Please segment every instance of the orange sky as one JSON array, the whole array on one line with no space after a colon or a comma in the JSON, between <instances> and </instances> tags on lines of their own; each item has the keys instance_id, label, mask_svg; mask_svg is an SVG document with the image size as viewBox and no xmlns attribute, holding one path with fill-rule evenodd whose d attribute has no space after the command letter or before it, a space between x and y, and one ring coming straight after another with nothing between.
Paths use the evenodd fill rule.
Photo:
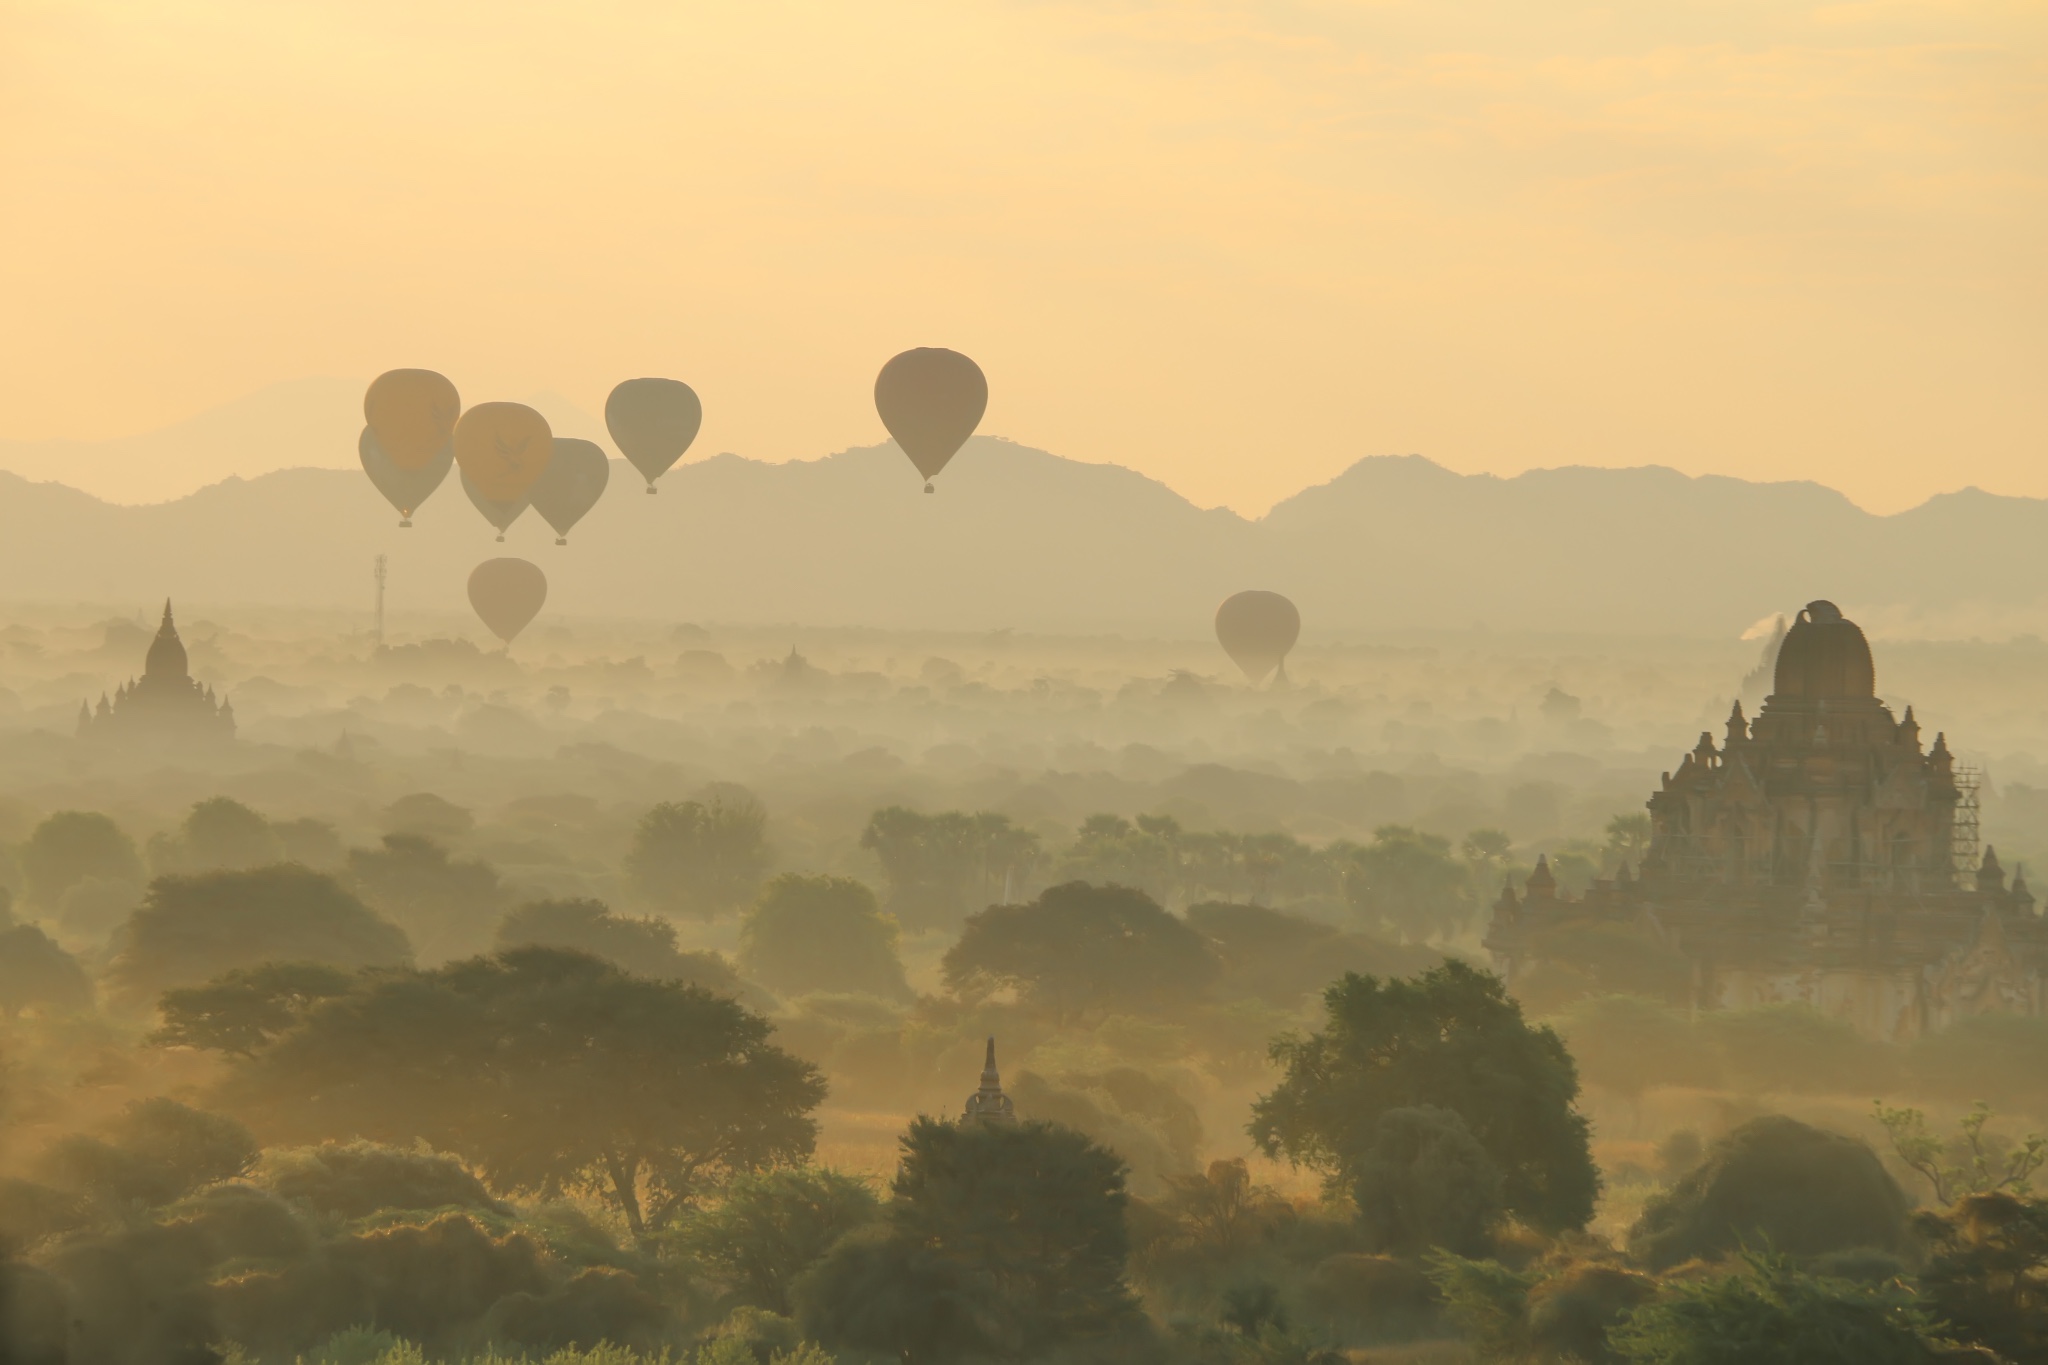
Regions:
<instances>
[{"instance_id":1,"label":"orange sky","mask_svg":"<svg viewBox=\"0 0 2048 1365\"><path fill-rule=\"evenodd\" d=\"M516 3L0 1L0 437L105 436L153 428L282 379L426 364L450 374L468 401L557 389L594 412L618 378L667 373L698 387L708 418L695 453L805 458L881 436L868 393L880 361L908 345L952 345L979 358L992 382L986 432L1151 473L1198 501L1253 512L1367 454L1421 452L1462 471L1644 462L1758 478L1813 477L1885 512L1963 483L2048 497L2048 8L2032 0L1655 3L941 0Z\"/></svg>"}]
</instances>

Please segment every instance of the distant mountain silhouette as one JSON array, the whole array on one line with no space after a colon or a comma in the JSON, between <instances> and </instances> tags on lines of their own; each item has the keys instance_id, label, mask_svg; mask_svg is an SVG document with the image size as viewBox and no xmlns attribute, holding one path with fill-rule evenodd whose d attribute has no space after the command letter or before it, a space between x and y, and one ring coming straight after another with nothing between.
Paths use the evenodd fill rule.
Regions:
<instances>
[{"instance_id":1,"label":"distant mountain silhouette","mask_svg":"<svg viewBox=\"0 0 2048 1365\"><path fill-rule=\"evenodd\" d=\"M2048 593L2048 503L1964 491L1882 518L1817 485L1690 477L1663 469L1554 469L1507 479L1458 475L1418 457L1370 458L1251 522L1225 510L1200 510L1163 485L1120 467L1077 463L1001 440L976 437L948 469L931 497L893 445L858 448L815 461L770 464L724 455L676 468L648 498L630 469L616 462L609 493L562 548L530 512L501 546L450 481L404 531L357 470L296 469L219 483L166 504L117 507L67 487L0 474L0 593L14 600L298 605L367 608L373 555L392 554L392 608L464 611L466 574L479 560L508 552L534 559L550 576L549 612L736 622L1201 635L1222 596L1253 585L1286 592L1303 608L1305 637L1441 627L1729 636L1763 616L1825 594L1868 623L2037 621Z\"/></svg>"}]
</instances>

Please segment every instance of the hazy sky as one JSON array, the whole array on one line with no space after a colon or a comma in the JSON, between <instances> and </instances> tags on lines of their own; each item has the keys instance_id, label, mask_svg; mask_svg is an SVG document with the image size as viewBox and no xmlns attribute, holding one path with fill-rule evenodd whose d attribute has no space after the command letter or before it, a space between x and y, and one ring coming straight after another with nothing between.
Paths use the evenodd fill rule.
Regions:
<instances>
[{"instance_id":1,"label":"hazy sky","mask_svg":"<svg viewBox=\"0 0 2048 1365\"><path fill-rule=\"evenodd\" d=\"M618 378L671 374L698 387L708 416L696 453L808 458L881 435L869 391L879 363L907 345L951 345L979 358L992 382L986 430L1086 460L1125 462L1202 501L1253 512L1367 454L1421 452L1462 471L1644 462L1763 478L1814 477L1884 511L1961 484L2048 496L2048 8L2037 0L1800 4L1770 0L1063 3L914 0L582 4L0 0L0 437L105 436L153 428L283 379L424 364L447 372L470 402L552 388L595 411Z\"/></svg>"}]
</instances>

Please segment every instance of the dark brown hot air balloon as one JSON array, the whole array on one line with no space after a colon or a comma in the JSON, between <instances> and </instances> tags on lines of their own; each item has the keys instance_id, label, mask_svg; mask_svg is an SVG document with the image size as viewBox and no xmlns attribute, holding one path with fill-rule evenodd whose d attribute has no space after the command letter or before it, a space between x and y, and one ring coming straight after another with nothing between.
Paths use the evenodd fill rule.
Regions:
<instances>
[{"instance_id":1,"label":"dark brown hot air balloon","mask_svg":"<svg viewBox=\"0 0 2048 1365\"><path fill-rule=\"evenodd\" d=\"M547 585L544 572L530 562L515 558L496 558L479 564L469 577L468 592L473 608L486 626L508 645L534 618L546 601Z\"/></svg>"},{"instance_id":2,"label":"dark brown hot air balloon","mask_svg":"<svg viewBox=\"0 0 2048 1365\"><path fill-rule=\"evenodd\" d=\"M1270 591L1252 590L1238 593L1226 599L1216 611L1215 628L1219 643L1254 686L1275 672L1284 681L1284 660L1299 638L1301 623L1298 610L1288 598Z\"/></svg>"},{"instance_id":3,"label":"dark brown hot air balloon","mask_svg":"<svg viewBox=\"0 0 2048 1365\"><path fill-rule=\"evenodd\" d=\"M558 534L557 544L565 544L568 531L597 504L608 483L610 461L599 445L583 439L557 437L554 441L554 453L548 466L531 490L530 504Z\"/></svg>"},{"instance_id":4,"label":"dark brown hot air balloon","mask_svg":"<svg viewBox=\"0 0 2048 1365\"><path fill-rule=\"evenodd\" d=\"M404 472L428 467L449 444L460 413L460 398L454 385L439 373L421 369L396 369L380 375L369 385L364 398L365 420L394 467Z\"/></svg>"},{"instance_id":5,"label":"dark brown hot air balloon","mask_svg":"<svg viewBox=\"0 0 2048 1365\"><path fill-rule=\"evenodd\" d=\"M925 492L933 492L931 481L973 433L987 409L988 393L986 378L977 364L966 355L944 348L918 348L898 354L883 367L875 383L876 410L890 434L926 480Z\"/></svg>"},{"instance_id":6,"label":"dark brown hot air balloon","mask_svg":"<svg viewBox=\"0 0 2048 1365\"><path fill-rule=\"evenodd\" d=\"M655 492L654 482L690 448L702 425L702 405L689 385L669 378L640 378L620 382L608 397L605 409L606 427L623 455L646 480L649 495Z\"/></svg>"},{"instance_id":7,"label":"dark brown hot air balloon","mask_svg":"<svg viewBox=\"0 0 2048 1365\"><path fill-rule=\"evenodd\" d=\"M374 485L401 515L400 527L410 527L412 514L438 487L448 474L453 462L452 450L446 446L426 465L417 469L400 469L383 448L374 431L366 425L359 438L359 458L366 473Z\"/></svg>"}]
</instances>

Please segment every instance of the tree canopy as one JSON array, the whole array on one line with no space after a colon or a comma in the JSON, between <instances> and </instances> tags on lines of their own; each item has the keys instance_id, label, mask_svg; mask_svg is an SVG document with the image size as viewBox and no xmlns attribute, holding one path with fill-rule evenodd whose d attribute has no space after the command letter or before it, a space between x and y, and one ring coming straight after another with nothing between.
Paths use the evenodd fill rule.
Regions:
<instances>
[{"instance_id":1,"label":"tree canopy","mask_svg":"<svg viewBox=\"0 0 2048 1365\"><path fill-rule=\"evenodd\" d=\"M257 869L162 877L152 883L144 903L120 930L108 976L119 992L136 1002L151 1001L165 990L201 984L233 970L269 962L311 962L346 968L401 966L411 959L406 933L374 913L330 876L293 865L277 865Z\"/></svg>"},{"instance_id":2,"label":"tree canopy","mask_svg":"<svg viewBox=\"0 0 2048 1365\"><path fill-rule=\"evenodd\" d=\"M1202 936L1139 889L1075 882L1049 888L1029 904L992 906L970 917L943 961L945 985L956 994L972 996L1010 987L1025 1006L1064 1019L1112 1013L1137 1013L1199 999L1220 969Z\"/></svg>"},{"instance_id":3,"label":"tree canopy","mask_svg":"<svg viewBox=\"0 0 2048 1365\"><path fill-rule=\"evenodd\" d=\"M452 858L446 848L423 834L398 833L384 836L379 847L349 849L346 860L346 880L365 900L405 927L422 962L435 963L485 950L505 899L497 872L486 863Z\"/></svg>"},{"instance_id":4,"label":"tree canopy","mask_svg":"<svg viewBox=\"0 0 2048 1365\"><path fill-rule=\"evenodd\" d=\"M883 914L872 891L860 881L844 877L785 874L769 881L742 921L739 964L749 978L786 997L823 992L868 994L890 999L910 999L911 994L897 950L898 930L893 920Z\"/></svg>"},{"instance_id":5,"label":"tree canopy","mask_svg":"<svg viewBox=\"0 0 2048 1365\"><path fill-rule=\"evenodd\" d=\"M19 857L29 899L42 906L57 907L67 892L88 878L135 883L144 881L144 866L132 840L107 816L98 812L60 811L40 821L20 850Z\"/></svg>"},{"instance_id":6,"label":"tree canopy","mask_svg":"<svg viewBox=\"0 0 2048 1365\"><path fill-rule=\"evenodd\" d=\"M973 910L1019 893L1021 882L1040 857L1038 836L1013 824L1008 817L993 812L924 814L898 805L874 811L861 837L861 847L873 853L881 865L889 910L903 923L917 928L952 927Z\"/></svg>"},{"instance_id":7,"label":"tree canopy","mask_svg":"<svg viewBox=\"0 0 2048 1365\"><path fill-rule=\"evenodd\" d=\"M514 908L500 922L495 935L498 950L533 945L571 949L598 957L630 973L698 985L719 994L747 1000L748 987L727 959L712 950L679 950L675 926L658 918L636 918L615 913L603 902L591 899L531 901Z\"/></svg>"},{"instance_id":8,"label":"tree canopy","mask_svg":"<svg viewBox=\"0 0 2048 1365\"><path fill-rule=\"evenodd\" d=\"M1250 1133L1266 1152L1320 1169L1341 1186L1351 1163L1379 1140L1379 1123L1390 1111L1425 1105L1455 1113L1501 1172L1503 1208L1538 1229L1552 1231L1583 1226L1591 1216L1599 1186L1587 1121L1573 1108L1579 1086L1573 1061L1554 1031L1528 1025L1498 978L1454 959L1415 978L1387 980L1348 974L1325 992L1325 1029L1275 1043L1272 1055L1285 1071L1281 1084L1255 1103Z\"/></svg>"},{"instance_id":9,"label":"tree canopy","mask_svg":"<svg viewBox=\"0 0 2048 1365\"><path fill-rule=\"evenodd\" d=\"M1703 1163L1648 1205L1628 1238L1631 1252L1657 1270L1697 1258L1714 1259L1748 1246L1768 1245L1787 1254L1806 1256L1863 1247L1894 1249L1901 1244L1910 1203L1869 1144L1777 1114L1747 1122L1711 1146Z\"/></svg>"},{"instance_id":10,"label":"tree canopy","mask_svg":"<svg viewBox=\"0 0 2048 1365\"><path fill-rule=\"evenodd\" d=\"M624 867L633 886L647 901L673 912L707 919L737 908L752 898L772 860L765 838L766 814L757 800L742 788L726 786L713 788L702 800L659 803L647 812L637 827Z\"/></svg>"},{"instance_id":11,"label":"tree canopy","mask_svg":"<svg viewBox=\"0 0 2048 1365\"><path fill-rule=\"evenodd\" d=\"M1078 1133L1046 1123L956 1125L921 1117L906 1132L884 1224L870 1235L850 1237L800 1280L794 1295L807 1334L827 1344L882 1351L919 1364L973 1354L1030 1358L1077 1337L1110 1335L1136 1308L1124 1280L1128 1247L1122 1162Z\"/></svg>"},{"instance_id":12,"label":"tree canopy","mask_svg":"<svg viewBox=\"0 0 2048 1365\"><path fill-rule=\"evenodd\" d=\"M149 848L151 867L158 875L216 869L243 869L283 861L286 847L265 817L244 804L222 795L195 803L175 832L151 838Z\"/></svg>"},{"instance_id":13,"label":"tree canopy","mask_svg":"<svg viewBox=\"0 0 2048 1365\"><path fill-rule=\"evenodd\" d=\"M770 1024L732 1000L692 986L631 975L593 957L561 949L524 947L431 970L374 974L350 994L319 1003L294 1027L238 1065L223 1093L272 1140L316 1141L357 1136L400 1145L420 1140L469 1160L498 1190L551 1196L566 1190L590 1189L619 1210L636 1236L663 1225L711 1179L805 1157L811 1151L817 1127L809 1115L825 1094L817 1070L769 1044Z\"/></svg>"}]
</instances>

